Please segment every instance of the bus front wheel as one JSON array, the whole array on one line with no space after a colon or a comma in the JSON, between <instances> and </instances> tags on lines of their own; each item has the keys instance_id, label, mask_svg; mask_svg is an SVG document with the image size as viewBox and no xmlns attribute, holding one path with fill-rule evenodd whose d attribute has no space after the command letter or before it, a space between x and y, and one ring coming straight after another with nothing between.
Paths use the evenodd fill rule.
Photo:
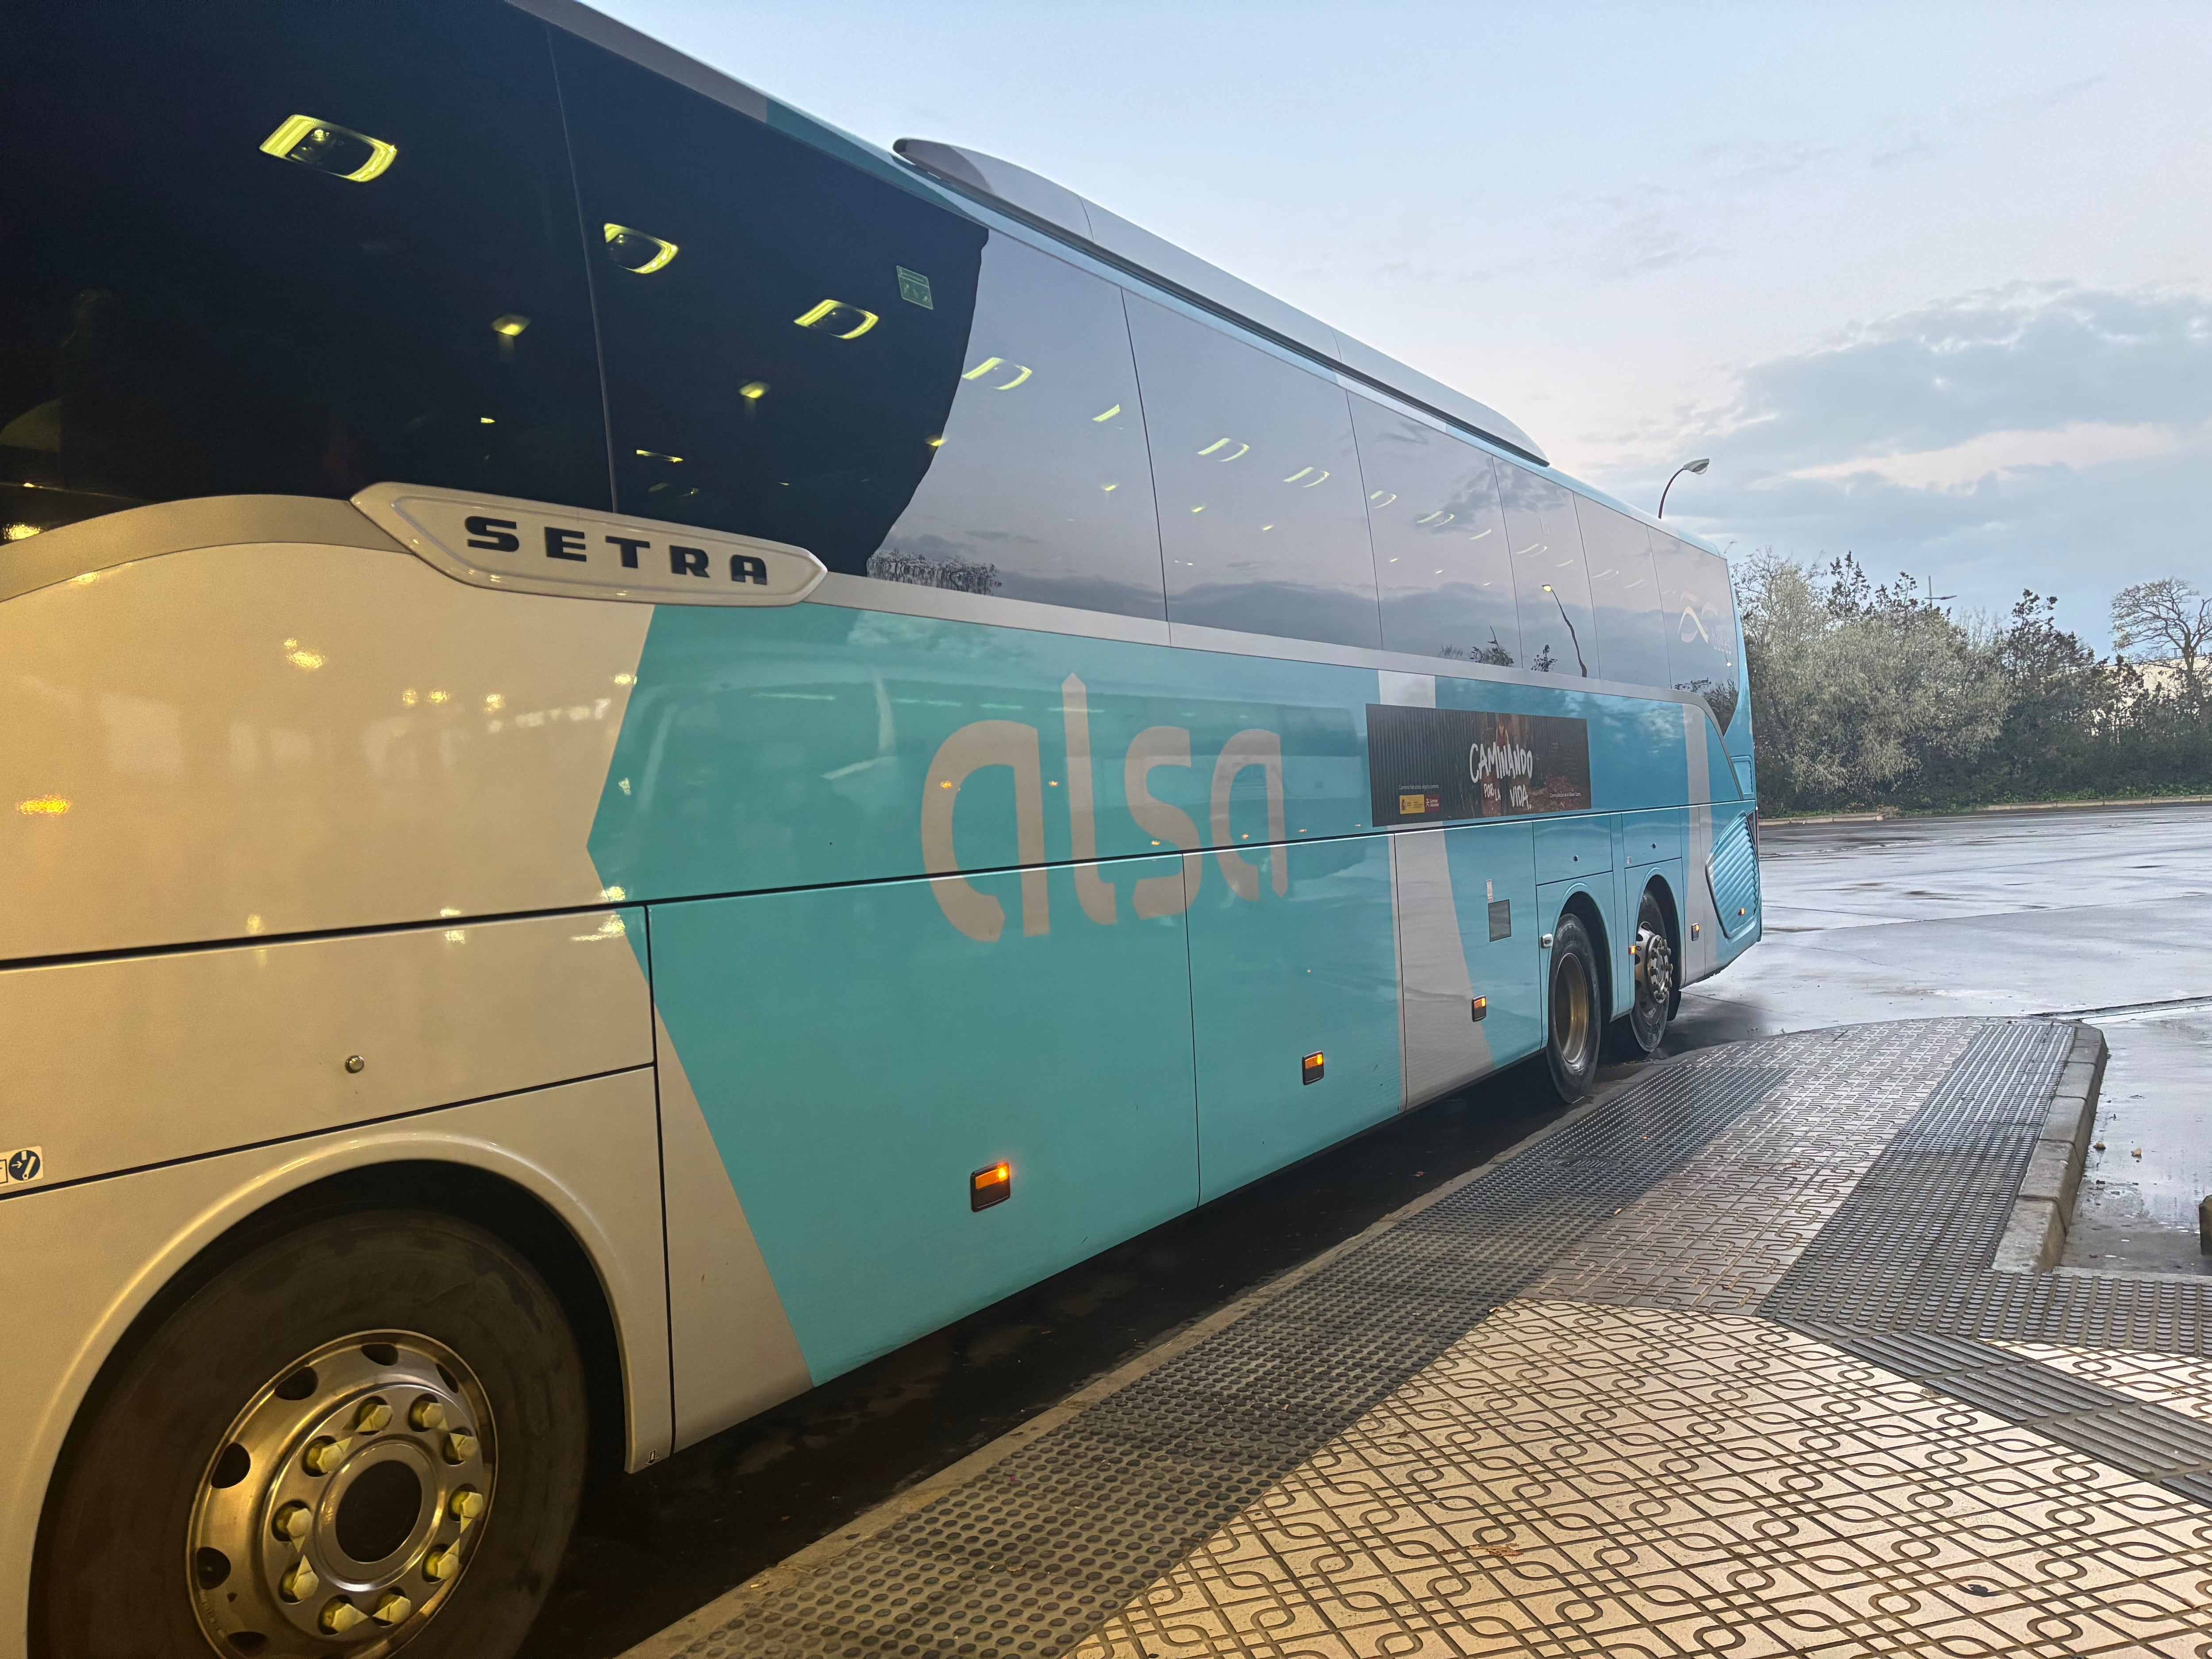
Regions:
<instances>
[{"instance_id":1,"label":"bus front wheel","mask_svg":"<svg viewBox=\"0 0 2212 1659\"><path fill-rule=\"evenodd\" d=\"M556 1298L528 1262L492 1235L434 1212L362 1212L322 1218L259 1245L188 1295L105 1376L64 1458L40 1544L34 1621L52 1659L207 1651L289 1659L385 1656L405 1644L410 1659L501 1659L520 1643L551 1584L580 1498L585 1467L586 1407L581 1360Z\"/></svg>"},{"instance_id":2,"label":"bus front wheel","mask_svg":"<svg viewBox=\"0 0 2212 1659\"><path fill-rule=\"evenodd\" d=\"M1563 1102L1572 1103L1589 1095L1596 1075L1603 1023L1595 952L1585 927L1577 915L1566 914L1557 922L1549 954L1546 1060L1553 1090Z\"/></svg>"}]
</instances>

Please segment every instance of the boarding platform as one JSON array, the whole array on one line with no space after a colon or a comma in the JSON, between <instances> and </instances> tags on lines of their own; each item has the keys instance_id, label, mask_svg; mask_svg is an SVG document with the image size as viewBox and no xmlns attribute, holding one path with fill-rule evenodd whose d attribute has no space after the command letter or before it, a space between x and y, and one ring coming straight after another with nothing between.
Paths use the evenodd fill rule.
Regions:
<instances>
[{"instance_id":1,"label":"boarding platform","mask_svg":"<svg viewBox=\"0 0 2212 1659\"><path fill-rule=\"evenodd\" d=\"M1014 1435L719 1601L635 1651L714 1659L875 1659L883 1656L1190 1659L1194 1656L1787 1654L2212 1655L2212 1280L2051 1271L2092 1116L2105 1046L2094 1029L2051 1021L1951 1019L1861 1026L1745 1042L1675 1060L1159 1349Z\"/></svg>"}]
</instances>

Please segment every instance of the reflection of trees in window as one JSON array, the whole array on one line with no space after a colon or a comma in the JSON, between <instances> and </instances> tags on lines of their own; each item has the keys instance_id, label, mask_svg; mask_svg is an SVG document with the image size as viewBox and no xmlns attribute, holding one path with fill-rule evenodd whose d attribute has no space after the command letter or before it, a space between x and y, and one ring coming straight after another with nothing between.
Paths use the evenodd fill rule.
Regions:
<instances>
[{"instance_id":1,"label":"reflection of trees in window","mask_svg":"<svg viewBox=\"0 0 2212 1659\"><path fill-rule=\"evenodd\" d=\"M991 563L972 561L951 553L932 556L917 549L885 547L870 556L866 574L878 579L963 592L990 593L1001 586L998 568Z\"/></svg>"},{"instance_id":2,"label":"reflection of trees in window","mask_svg":"<svg viewBox=\"0 0 2212 1659\"><path fill-rule=\"evenodd\" d=\"M1493 628L1487 644L1480 646L1445 645L1437 653L1446 659L1503 667L1512 667L1515 659L1512 654L1503 644Z\"/></svg>"}]
</instances>

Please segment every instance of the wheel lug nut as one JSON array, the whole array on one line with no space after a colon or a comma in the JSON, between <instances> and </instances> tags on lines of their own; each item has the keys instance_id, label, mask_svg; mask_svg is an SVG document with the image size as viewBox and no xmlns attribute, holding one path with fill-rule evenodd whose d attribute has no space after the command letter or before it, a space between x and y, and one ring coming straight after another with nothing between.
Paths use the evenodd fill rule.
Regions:
<instances>
[{"instance_id":1,"label":"wheel lug nut","mask_svg":"<svg viewBox=\"0 0 2212 1659\"><path fill-rule=\"evenodd\" d=\"M459 1571L460 1552L457 1545L444 1549L433 1551L425 1559L422 1567L423 1576L433 1582L442 1582L453 1577Z\"/></svg>"},{"instance_id":2,"label":"wheel lug nut","mask_svg":"<svg viewBox=\"0 0 2212 1659\"><path fill-rule=\"evenodd\" d=\"M273 1518L273 1529L276 1536L297 1543L306 1537L311 1525L312 1510L304 1503L294 1502L283 1505Z\"/></svg>"},{"instance_id":3,"label":"wheel lug nut","mask_svg":"<svg viewBox=\"0 0 2212 1659\"><path fill-rule=\"evenodd\" d=\"M409 1413L409 1421L416 1430L427 1431L442 1428L447 1422L444 1403L434 1397L424 1396L415 1402Z\"/></svg>"},{"instance_id":4,"label":"wheel lug nut","mask_svg":"<svg viewBox=\"0 0 2212 1659\"><path fill-rule=\"evenodd\" d=\"M297 1602L311 1597L319 1588L319 1577L307 1561L301 1559L292 1565L283 1575L280 1582L280 1594L286 1601Z\"/></svg>"},{"instance_id":5,"label":"wheel lug nut","mask_svg":"<svg viewBox=\"0 0 2212 1659\"><path fill-rule=\"evenodd\" d=\"M319 1475L329 1473L337 1464L343 1452L346 1442L323 1437L311 1441L302 1455L302 1462L309 1473Z\"/></svg>"},{"instance_id":6,"label":"wheel lug nut","mask_svg":"<svg viewBox=\"0 0 2212 1659\"><path fill-rule=\"evenodd\" d=\"M449 1502L449 1511L453 1517L465 1522L472 1522L483 1513L486 1504L483 1495L473 1488L463 1487L455 1492Z\"/></svg>"},{"instance_id":7,"label":"wheel lug nut","mask_svg":"<svg viewBox=\"0 0 2212 1659\"><path fill-rule=\"evenodd\" d=\"M361 1623L365 1616L346 1599L335 1597L322 1609L319 1620L321 1628L327 1633L342 1634Z\"/></svg>"},{"instance_id":8,"label":"wheel lug nut","mask_svg":"<svg viewBox=\"0 0 2212 1659\"><path fill-rule=\"evenodd\" d=\"M412 1611L412 1603L408 1597L397 1592L388 1592L380 1601L372 1615L377 1621L388 1626L395 1626L404 1620Z\"/></svg>"},{"instance_id":9,"label":"wheel lug nut","mask_svg":"<svg viewBox=\"0 0 2212 1659\"><path fill-rule=\"evenodd\" d=\"M356 1432L373 1433L380 1431L390 1422L392 1413L390 1406L381 1400L372 1400L363 1402L357 1411L355 1425Z\"/></svg>"},{"instance_id":10,"label":"wheel lug nut","mask_svg":"<svg viewBox=\"0 0 2212 1659\"><path fill-rule=\"evenodd\" d=\"M475 1455L477 1443L476 1437L465 1431L455 1431L447 1435L444 1445L444 1455L448 1462L457 1464L466 1462Z\"/></svg>"}]
</instances>

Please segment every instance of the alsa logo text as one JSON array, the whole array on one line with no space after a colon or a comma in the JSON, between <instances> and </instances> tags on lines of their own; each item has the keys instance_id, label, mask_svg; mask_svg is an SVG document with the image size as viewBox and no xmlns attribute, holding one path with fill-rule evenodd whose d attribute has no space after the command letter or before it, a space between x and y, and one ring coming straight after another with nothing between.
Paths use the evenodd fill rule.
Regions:
<instances>
[{"instance_id":1,"label":"alsa logo text","mask_svg":"<svg viewBox=\"0 0 2212 1659\"><path fill-rule=\"evenodd\" d=\"M1209 857L1237 898L1257 902L1263 885L1260 862L1231 847L1231 794L1240 773L1257 768L1263 775L1267 819L1267 884L1278 896L1289 890L1281 740L1274 732L1253 727L1233 734L1213 763L1209 795L1211 852L1189 814L1153 795L1149 781L1155 768L1193 765L1189 731L1182 726L1154 726L1136 733L1122 761L1123 793L1130 815L1158 844L1184 849L1181 870L1129 883L1129 908L1140 920L1179 914L1196 901ZM992 720L962 726L940 744L928 769L920 817L924 862L938 903L951 924L968 937L988 943L1000 938L1006 919L1004 905L962 876L954 848L953 817L962 786L979 770L1003 765L1012 773L1022 932L1030 937L1050 932L1042 742L1037 727L1018 721ZM1103 926L1118 922L1122 893L1097 865L1094 782L1086 686L1072 674L1060 687L1066 767L1066 793L1077 899L1088 921Z\"/></svg>"}]
</instances>

